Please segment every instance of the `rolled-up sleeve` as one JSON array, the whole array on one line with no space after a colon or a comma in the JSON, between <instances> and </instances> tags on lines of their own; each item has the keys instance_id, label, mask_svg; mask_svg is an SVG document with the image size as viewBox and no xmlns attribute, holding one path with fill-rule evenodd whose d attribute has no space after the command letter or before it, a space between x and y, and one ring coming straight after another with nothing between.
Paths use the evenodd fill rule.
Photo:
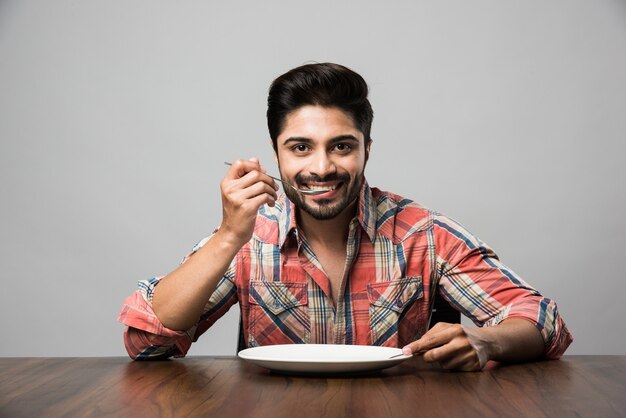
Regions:
<instances>
[{"instance_id":1,"label":"rolled-up sleeve","mask_svg":"<svg viewBox=\"0 0 626 418\"><path fill-rule=\"evenodd\" d=\"M154 287L158 282L158 277L145 281L141 281L139 285L140 289L128 296L124 302L117 320L125 325L124 340L125 347L130 357L137 360L146 359L166 358L171 356L180 357L186 354L191 344L195 327L186 331L176 331L164 327L153 311L151 301L147 299L143 290L147 286Z\"/></svg>"},{"instance_id":2,"label":"rolled-up sleeve","mask_svg":"<svg viewBox=\"0 0 626 418\"><path fill-rule=\"evenodd\" d=\"M152 298L154 290L160 281L159 277L139 281L138 289L125 299L118 316L118 321L125 325L124 336L124 345L130 357L136 360L158 359L172 357L182 357L186 355L192 343L222 316L226 313L231 306L237 302L237 294L234 282L235 266L235 259L233 261L203 309L203 313L196 324L186 331L178 331L167 328L162 324L152 309ZM210 239L206 238L194 247L192 251L184 257L181 264L187 261L200 248Z\"/></svg>"},{"instance_id":3,"label":"rolled-up sleeve","mask_svg":"<svg viewBox=\"0 0 626 418\"><path fill-rule=\"evenodd\" d=\"M529 321L535 325L543 337L545 346L545 357L552 359L559 358L571 343L573 339L558 311L556 303L542 295L501 262L493 250L454 221L449 218L439 215L434 222L437 251L437 267L439 278L439 291L449 303L468 317L478 326L494 326L509 318L521 318Z\"/></svg>"}]
</instances>

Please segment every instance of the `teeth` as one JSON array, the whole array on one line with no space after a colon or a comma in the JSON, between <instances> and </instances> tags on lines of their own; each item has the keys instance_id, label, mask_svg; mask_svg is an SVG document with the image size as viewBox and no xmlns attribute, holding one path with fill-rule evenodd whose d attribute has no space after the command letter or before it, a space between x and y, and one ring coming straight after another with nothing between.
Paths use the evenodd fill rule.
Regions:
<instances>
[{"instance_id":1,"label":"teeth","mask_svg":"<svg viewBox=\"0 0 626 418\"><path fill-rule=\"evenodd\" d=\"M312 185L308 185L309 187L309 189L317 191L331 191L335 189L337 185L329 187L316 186Z\"/></svg>"}]
</instances>

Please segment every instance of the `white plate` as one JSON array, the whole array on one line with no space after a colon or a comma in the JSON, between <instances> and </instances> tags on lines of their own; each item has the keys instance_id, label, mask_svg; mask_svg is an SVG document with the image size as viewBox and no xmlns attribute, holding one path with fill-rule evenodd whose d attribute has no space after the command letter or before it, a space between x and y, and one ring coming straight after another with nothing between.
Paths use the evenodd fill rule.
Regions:
<instances>
[{"instance_id":1,"label":"white plate","mask_svg":"<svg viewBox=\"0 0 626 418\"><path fill-rule=\"evenodd\" d=\"M275 371L308 373L325 373L358 372L378 370L390 367L402 362L412 357L404 355L394 358L389 358L395 355L401 354L402 350L398 348L356 345L310 344L288 344L284 345L274 345L257 347L245 349L238 353L239 357L258 365Z\"/></svg>"}]
</instances>

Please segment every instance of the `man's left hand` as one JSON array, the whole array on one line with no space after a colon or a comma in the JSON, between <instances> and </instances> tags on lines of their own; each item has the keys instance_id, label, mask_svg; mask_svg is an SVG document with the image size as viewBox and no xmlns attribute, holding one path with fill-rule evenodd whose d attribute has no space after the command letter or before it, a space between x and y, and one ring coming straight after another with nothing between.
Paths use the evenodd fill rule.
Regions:
<instances>
[{"instance_id":1,"label":"man's left hand","mask_svg":"<svg viewBox=\"0 0 626 418\"><path fill-rule=\"evenodd\" d=\"M418 340L403 347L403 353L409 355L422 353L425 361L431 363L438 362L443 369L467 371L478 371L482 369L490 358L490 349L491 345L482 329L468 328L459 324L437 323Z\"/></svg>"}]
</instances>

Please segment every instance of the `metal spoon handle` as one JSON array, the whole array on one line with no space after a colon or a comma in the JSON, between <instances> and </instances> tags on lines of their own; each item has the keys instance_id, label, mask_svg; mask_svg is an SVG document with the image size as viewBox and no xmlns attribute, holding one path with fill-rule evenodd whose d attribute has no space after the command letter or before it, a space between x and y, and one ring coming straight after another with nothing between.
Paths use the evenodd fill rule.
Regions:
<instances>
[{"instance_id":1,"label":"metal spoon handle","mask_svg":"<svg viewBox=\"0 0 626 418\"><path fill-rule=\"evenodd\" d=\"M271 178L282 183L284 185L288 186L297 191L304 194L313 195L324 193L325 193L325 191L313 190L307 190L299 189L294 186L291 184L284 181L279 178L266 174L267 175ZM232 163L226 162L223 163L227 165L232 167Z\"/></svg>"},{"instance_id":2,"label":"metal spoon handle","mask_svg":"<svg viewBox=\"0 0 626 418\"><path fill-rule=\"evenodd\" d=\"M287 182L285 182L278 178L270 175L266 173L269 177L275 180L280 182L284 185L290 186L292 188L297 191L299 190ZM223 163L227 165L232 167L232 163L226 162Z\"/></svg>"}]
</instances>

